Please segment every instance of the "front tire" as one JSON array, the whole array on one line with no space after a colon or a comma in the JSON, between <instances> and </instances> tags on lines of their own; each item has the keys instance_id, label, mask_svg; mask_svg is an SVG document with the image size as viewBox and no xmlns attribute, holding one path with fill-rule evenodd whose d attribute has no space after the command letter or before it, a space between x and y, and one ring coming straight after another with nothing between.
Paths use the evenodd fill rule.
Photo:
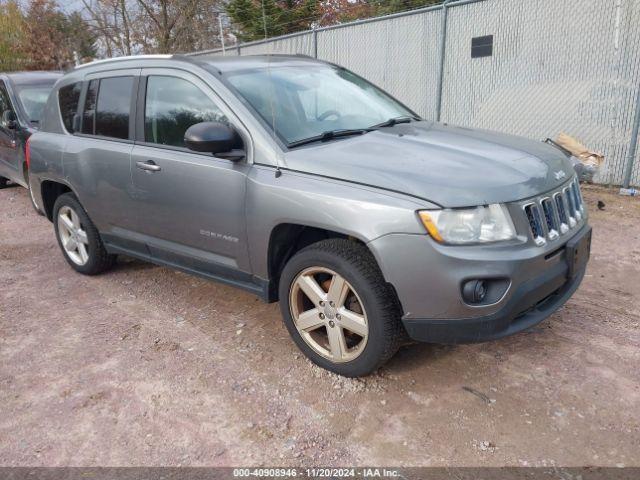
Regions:
<instances>
[{"instance_id":1,"label":"front tire","mask_svg":"<svg viewBox=\"0 0 640 480\"><path fill-rule=\"evenodd\" d=\"M0 189L3 189L7 187L9 183L9 181L7 178L3 177L0 176Z\"/></svg>"},{"instance_id":2,"label":"front tire","mask_svg":"<svg viewBox=\"0 0 640 480\"><path fill-rule=\"evenodd\" d=\"M405 337L405 332L400 320L401 309L394 291L385 281L374 257L364 245L344 239L329 239L308 246L292 257L286 265L280 278L279 291L280 305L285 324L295 343L309 359L321 367L347 377L357 377L371 374L395 354Z\"/></svg>"},{"instance_id":3,"label":"front tire","mask_svg":"<svg viewBox=\"0 0 640 480\"><path fill-rule=\"evenodd\" d=\"M103 244L98 231L73 193L65 193L57 198L53 211L53 221L57 240L64 256L70 266L80 273L88 275L94 275L104 272L113 266L116 259L115 255L108 254Z\"/></svg>"}]
</instances>

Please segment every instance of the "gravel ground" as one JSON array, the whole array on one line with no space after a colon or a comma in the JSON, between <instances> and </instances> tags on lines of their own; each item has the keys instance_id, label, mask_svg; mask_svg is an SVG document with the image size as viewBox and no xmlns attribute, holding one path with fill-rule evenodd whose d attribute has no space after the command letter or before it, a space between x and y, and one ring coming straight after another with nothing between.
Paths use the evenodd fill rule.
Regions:
<instances>
[{"instance_id":1,"label":"gravel ground","mask_svg":"<svg viewBox=\"0 0 640 480\"><path fill-rule=\"evenodd\" d=\"M315 367L298 352L284 328L276 304L269 305L242 291L137 261L121 259L114 271L96 278L75 274L63 259L54 238L52 224L32 211L25 189L11 187L0 192L0 466L263 465L528 466L640 466L640 199L620 197L605 189L590 187L585 192L594 231L592 259L582 286L565 307L531 331L487 344L459 346L412 345L404 348L379 372L364 379L344 379ZM607 204L602 212L594 206L599 198Z\"/></svg>"}]
</instances>

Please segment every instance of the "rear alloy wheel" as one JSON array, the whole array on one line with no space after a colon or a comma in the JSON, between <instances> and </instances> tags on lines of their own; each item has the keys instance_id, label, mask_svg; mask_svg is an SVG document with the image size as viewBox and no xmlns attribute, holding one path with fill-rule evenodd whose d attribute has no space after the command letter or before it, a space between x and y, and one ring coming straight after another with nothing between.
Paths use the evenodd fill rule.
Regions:
<instances>
[{"instance_id":1,"label":"rear alloy wheel","mask_svg":"<svg viewBox=\"0 0 640 480\"><path fill-rule=\"evenodd\" d=\"M78 272L89 275L94 275L102 272L112 267L117 257L108 253L103 244L98 231L76 198L71 192L59 196L55 203L53 211L53 219L56 236L61 249L67 262Z\"/></svg>"},{"instance_id":2,"label":"rear alloy wheel","mask_svg":"<svg viewBox=\"0 0 640 480\"><path fill-rule=\"evenodd\" d=\"M365 245L351 240L334 238L317 242L297 252L286 264L280 277L279 294L281 310L286 327L298 347L312 361L321 367L344 376L353 377L368 375L393 356L406 337L401 321L401 308L394 290L385 280L373 255Z\"/></svg>"},{"instance_id":3,"label":"rear alloy wheel","mask_svg":"<svg viewBox=\"0 0 640 480\"><path fill-rule=\"evenodd\" d=\"M322 267L311 267L301 272L292 285L289 302L294 323L303 340L317 353L335 363L347 362L355 359L362 353L366 345L369 331L367 316L361 301L353 287L341 275L330 269Z\"/></svg>"},{"instance_id":4,"label":"rear alloy wheel","mask_svg":"<svg viewBox=\"0 0 640 480\"><path fill-rule=\"evenodd\" d=\"M81 266L85 265L89 259L88 249L89 245L87 234L80 223L80 219L77 213L69 206L64 206L59 210L57 218L59 235L62 247L66 254L76 265Z\"/></svg>"}]
</instances>

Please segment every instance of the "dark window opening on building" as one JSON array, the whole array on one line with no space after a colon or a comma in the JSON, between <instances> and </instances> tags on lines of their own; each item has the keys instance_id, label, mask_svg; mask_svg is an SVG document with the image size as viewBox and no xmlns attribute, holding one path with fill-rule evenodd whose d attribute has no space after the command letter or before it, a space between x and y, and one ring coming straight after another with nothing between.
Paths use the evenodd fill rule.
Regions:
<instances>
[{"instance_id":1,"label":"dark window opening on building","mask_svg":"<svg viewBox=\"0 0 640 480\"><path fill-rule=\"evenodd\" d=\"M478 58L483 57L492 56L493 50L493 35L489 35L485 36L477 37L472 38L471 47L471 58Z\"/></svg>"}]
</instances>

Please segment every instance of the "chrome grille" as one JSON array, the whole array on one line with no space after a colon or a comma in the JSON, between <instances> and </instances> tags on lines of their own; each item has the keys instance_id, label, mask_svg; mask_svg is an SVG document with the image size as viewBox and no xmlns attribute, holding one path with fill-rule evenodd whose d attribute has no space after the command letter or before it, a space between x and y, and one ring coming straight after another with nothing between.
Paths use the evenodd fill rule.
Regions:
<instances>
[{"instance_id":1,"label":"chrome grille","mask_svg":"<svg viewBox=\"0 0 640 480\"><path fill-rule=\"evenodd\" d=\"M542 208L546 223L548 235L550 239L555 239L559 234L559 228L558 221L554 209L554 204L552 198L545 198L541 200Z\"/></svg>"},{"instance_id":2,"label":"chrome grille","mask_svg":"<svg viewBox=\"0 0 640 480\"><path fill-rule=\"evenodd\" d=\"M584 204L581 192L578 181L574 181L573 186L578 200L578 204L579 204L582 211L583 213L584 211Z\"/></svg>"},{"instance_id":3,"label":"chrome grille","mask_svg":"<svg viewBox=\"0 0 640 480\"><path fill-rule=\"evenodd\" d=\"M581 199L579 187L577 182L572 182L570 189L573 198L573 202L575 207L575 216L577 220L581 219L583 211L583 207Z\"/></svg>"},{"instance_id":4,"label":"chrome grille","mask_svg":"<svg viewBox=\"0 0 640 480\"><path fill-rule=\"evenodd\" d=\"M544 240L545 232L541 220L540 211L537 204L530 204L524 207L526 213L530 228L531 232L536 243L543 243L546 241Z\"/></svg>"},{"instance_id":5,"label":"chrome grille","mask_svg":"<svg viewBox=\"0 0 640 480\"><path fill-rule=\"evenodd\" d=\"M561 225L568 226L568 218L567 211L565 205L564 198L561 192L559 192L554 194L556 210L558 213Z\"/></svg>"},{"instance_id":6,"label":"chrome grille","mask_svg":"<svg viewBox=\"0 0 640 480\"><path fill-rule=\"evenodd\" d=\"M578 180L574 178L569 184L547 196L540 197L524 205L523 209L528 221L530 233L535 243L540 246L557 239L575 227L584 216L585 210L579 186Z\"/></svg>"},{"instance_id":7,"label":"chrome grille","mask_svg":"<svg viewBox=\"0 0 640 480\"><path fill-rule=\"evenodd\" d=\"M570 218L570 220L572 216L575 220L576 207L575 207L573 195L571 189L567 187L568 188L565 188L563 192L568 206L568 211Z\"/></svg>"}]
</instances>

